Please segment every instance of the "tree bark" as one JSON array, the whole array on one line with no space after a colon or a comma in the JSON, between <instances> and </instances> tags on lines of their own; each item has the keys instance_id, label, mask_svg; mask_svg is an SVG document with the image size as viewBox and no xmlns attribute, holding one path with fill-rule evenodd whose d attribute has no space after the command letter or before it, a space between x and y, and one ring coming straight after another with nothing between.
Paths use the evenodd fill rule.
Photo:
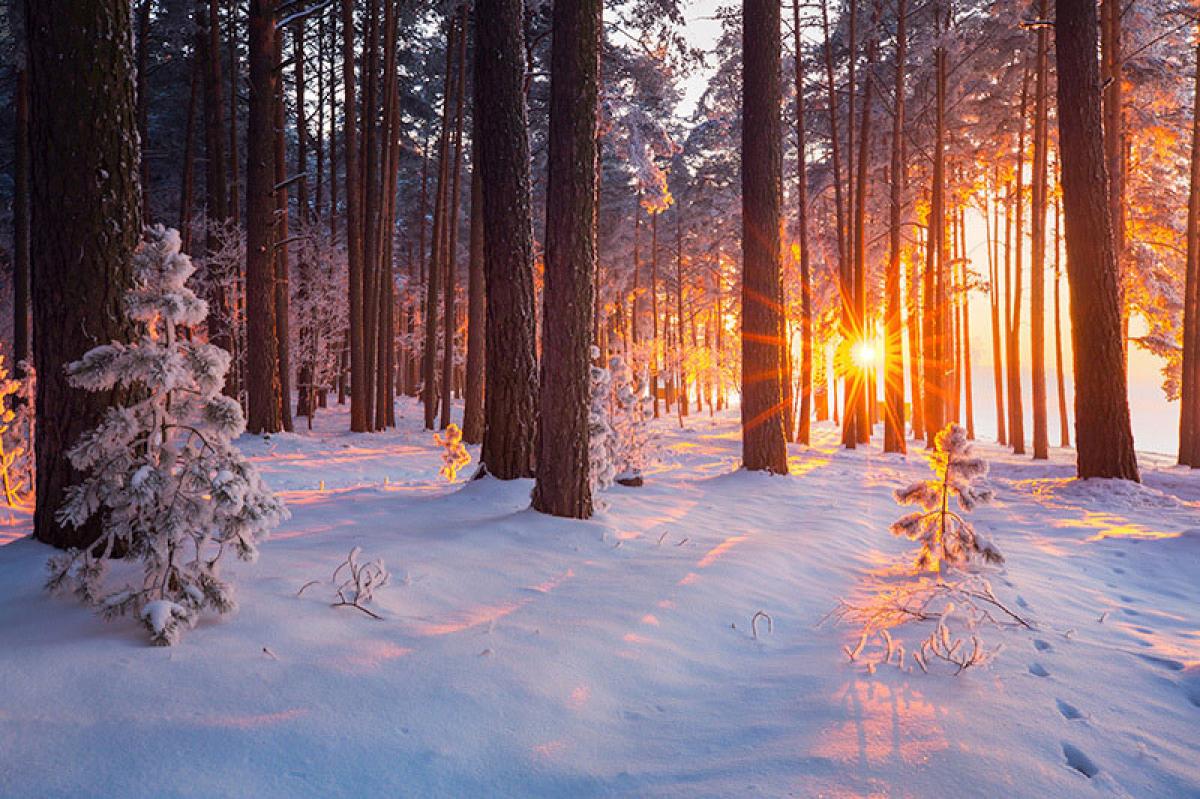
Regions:
<instances>
[{"instance_id":1,"label":"tree bark","mask_svg":"<svg viewBox=\"0 0 1200 799\"><path fill-rule=\"evenodd\" d=\"M13 366L18 374L25 374L18 364L30 357L30 231L29 185L30 157L29 81L28 54L22 51L19 55L20 65L16 75L14 132L13 209L13 251L14 291L13 304Z\"/></svg>"},{"instance_id":2,"label":"tree bark","mask_svg":"<svg viewBox=\"0 0 1200 799\"><path fill-rule=\"evenodd\" d=\"M476 26L475 73L475 109L479 122L485 265L487 288L487 339L484 436L480 471L504 479L533 476L535 438L537 426L537 369L535 351L533 259L528 137L524 91L524 41L522 0L476 0L476 14L490 23Z\"/></svg>"},{"instance_id":3,"label":"tree bark","mask_svg":"<svg viewBox=\"0 0 1200 799\"><path fill-rule=\"evenodd\" d=\"M484 421L484 389L486 365L486 288L484 270L484 233L482 223L482 185L476 156L472 164L470 217L467 348L466 369L466 384L463 423L463 439L465 443L477 444L482 442ZM472 147L478 150L478 132L473 137Z\"/></svg>"},{"instance_id":4,"label":"tree bark","mask_svg":"<svg viewBox=\"0 0 1200 799\"><path fill-rule=\"evenodd\" d=\"M55 518L67 487L82 479L67 460L67 452L84 432L96 426L115 400L116 392L87 392L69 386L64 367L96 345L130 339L134 332L124 313L123 296L132 283L130 261L142 234L130 4L127 0L73 0L69 2L27 2L25 6L28 40L29 122L30 160L30 244L35 365L37 369L36 484L35 538L59 548L89 547L101 532L96 520L80 528L61 528Z\"/></svg>"},{"instance_id":5,"label":"tree bark","mask_svg":"<svg viewBox=\"0 0 1200 799\"><path fill-rule=\"evenodd\" d=\"M989 269L989 301L991 317L994 394L997 418L997 441L1002 445L1007 444L1007 433L1004 396L1004 381L1001 326L1000 321L1000 295L998 245L998 199L994 215L991 208L984 208L984 216L986 228ZM991 191L988 195L990 205Z\"/></svg>"},{"instance_id":6,"label":"tree bark","mask_svg":"<svg viewBox=\"0 0 1200 799\"><path fill-rule=\"evenodd\" d=\"M1023 76L1021 95L1015 194L1010 195L1010 207L1008 212L1015 220L1015 232L1012 243L1011 255L1014 268L1012 286L1012 298L1011 317L1008 321L1008 362L1009 442L1015 454L1025 454L1024 417L1020 357L1020 339L1022 302L1024 225L1023 220L1024 196L1024 183L1023 178L1025 159L1029 72L1026 67Z\"/></svg>"},{"instance_id":7,"label":"tree bark","mask_svg":"<svg viewBox=\"0 0 1200 799\"><path fill-rule=\"evenodd\" d=\"M289 231L289 200L285 131L286 121L283 80L278 75L283 59L283 32L277 29L274 39L274 68L277 73L274 102L274 126L275 234L274 251L276 330L279 389L280 421L283 430L290 432L294 430L291 408L290 348L290 278L288 245ZM302 119L297 131L303 128Z\"/></svg>"},{"instance_id":8,"label":"tree bark","mask_svg":"<svg viewBox=\"0 0 1200 799\"><path fill-rule=\"evenodd\" d=\"M548 194L555 200L547 206L546 255L537 479L533 493L534 510L567 518L590 518L593 506L589 476L589 406L592 333L593 275L595 269L598 173L597 115L598 111L602 0L581 0L554 4L550 99Z\"/></svg>"},{"instance_id":9,"label":"tree bark","mask_svg":"<svg viewBox=\"0 0 1200 799\"><path fill-rule=\"evenodd\" d=\"M247 135L246 238L247 261L246 270L247 367L246 371L247 409L247 431L253 433L279 432L282 428L278 343L276 279L274 252L276 241L276 173L274 135L277 101L275 0L250 0L249 41L250 98Z\"/></svg>"},{"instance_id":10,"label":"tree bark","mask_svg":"<svg viewBox=\"0 0 1200 799\"><path fill-rule=\"evenodd\" d=\"M788 470L780 384L781 342L779 338L781 310L775 300L781 293L780 221L782 157L780 129L780 5L772 0L746 0L743 6L743 39L742 222L743 276L742 299L742 395L741 412L744 467L784 475Z\"/></svg>"},{"instance_id":11,"label":"tree bark","mask_svg":"<svg viewBox=\"0 0 1200 799\"><path fill-rule=\"evenodd\" d=\"M1200 365L1197 359L1200 355L1200 38L1198 38L1190 163L1190 180L1187 223L1186 260L1181 378L1179 464L1195 468L1200 466Z\"/></svg>"},{"instance_id":12,"label":"tree bark","mask_svg":"<svg viewBox=\"0 0 1200 799\"><path fill-rule=\"evenodd\" d=\"M450 423L452 406L451 399L455 367L454 363L455 335L457 326L456 285L461 174L463 149L462 144L464 109L467 15L466 6L462 5L458 11L460 31L457 58L457 78L452 179L450 183L449 240L445 261L444 331L442 382L442 400L440 427L444 430Z\"/></svg>"},{"instance_id":13,"label":"tree bark","mask_svg":"<svg viewBox=\"0 0 1200 799\"><path fill-rule=\"evenodd\" d=\"M1101 85L1096 53L1097 21L1094 0L1058 0L1056 22L1057 91L1060 141L1070 143L1061 154L1074 365L1077 471L1080 478L1105 477L1139 480L1127 395L1127 378L1123 343L1120 280L1110 207L1107 201L1108 178L1104 155L1104 133L1101 121Z\"/></svg>"}]
</instances>

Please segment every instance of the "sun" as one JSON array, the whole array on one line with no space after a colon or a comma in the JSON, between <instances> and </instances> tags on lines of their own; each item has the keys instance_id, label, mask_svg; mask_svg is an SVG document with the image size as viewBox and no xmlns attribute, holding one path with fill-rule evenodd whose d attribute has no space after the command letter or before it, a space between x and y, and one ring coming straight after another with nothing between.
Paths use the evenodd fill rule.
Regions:
<instances>
[{"instance_id":1,"label":"sun","mask_svg":"<svg viewBox=\"0 0 1200 799\"><path fill-rule=\"evenodd\" d=\"M852 349L852 358L855 365L862 369L867 369L872 367L876 364L877 358L877 353L876 348L873 342L863 340L856 343Z\"/></svg>"}]
</instances>

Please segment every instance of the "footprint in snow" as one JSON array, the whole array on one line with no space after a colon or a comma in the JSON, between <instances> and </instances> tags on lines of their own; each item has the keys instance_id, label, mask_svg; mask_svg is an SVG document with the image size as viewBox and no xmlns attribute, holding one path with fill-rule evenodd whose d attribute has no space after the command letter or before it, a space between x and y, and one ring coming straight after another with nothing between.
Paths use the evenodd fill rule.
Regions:
<instances>
[{"instance_id":1,"label":"footprint in snow","mask_svg":"<svg viewBox=\"0 0 1200 799\"><path fill-rule=\"evenodd\" d=\"M1033 644L1038 651L1045 652L1052 651L1053 647L1049 642L1042 639L1034 639Z\"/></svg>"},{"instance_id":2,"label":"footprint in snow","mask_svg":"<svg viewBox=\"0 0 1200 799\"><path fill-rule=\"evenodd\" d=\"M1061 746L1067 765L1089 778L1093 778L1099 773L1099 769L1091 759L1082 751L1070 743L1063 742Z\"/></svg>"},{"instance_id":3,"label":"footprint in snow","mask_svg":"<svg viewBox=\"0 0 1200 799\"><path fill-rule=\"evenodd\" d=\"M1029 673L1038 677L1046 677L1050 676L1050 672L1043 667L1040 663L1036 662L1030 664L1028 668Z\"/></svg>"},{"instance_id":4,"label":"footprint in snow","mask_svg":"<svg viewBox=\"0 0 1200 799\"><path fill-rule=\"evenodd\" d=\"M1059 711L1064 718L1070 720L1077 720L1083 718L1083 714L1075 706L1060 699L1056 699L1056 704Z\"/></svg>"},{"instance_id":5,"label":"footprint in snow","mask_svg":"<svg viewBox=\"0 0 1200 799\"><path fill-rule=\"evenodd\" d=\"M1165 657L1147 654L1135 653L1137 656L1153 665L1172 671L1181 671L1185 669L1185 664L1177 660Z\"/></svg>"},{"instance_id":6,"label":"footprint in snow","mask_svg":"<svg viewBox=\"0 0 1200 799\"><path fill-rule=\"evenodd\" d=\"M1029 605L1023 597L1024 596L1017 595L1016 601L1019 606L1024 609L1028 609Z\"/></svg>"},{"instance_id":7,"label":"footprint in snow","mask_svg":"<svg viewBox=\"0 0 1200 799\"><path fill-rule=\"evenodd\" d=\"M1122 567L1112 567L1112 570L1115 574L1122 575L1126 573L1126 569Z\"/></svg>"}]
</instances>

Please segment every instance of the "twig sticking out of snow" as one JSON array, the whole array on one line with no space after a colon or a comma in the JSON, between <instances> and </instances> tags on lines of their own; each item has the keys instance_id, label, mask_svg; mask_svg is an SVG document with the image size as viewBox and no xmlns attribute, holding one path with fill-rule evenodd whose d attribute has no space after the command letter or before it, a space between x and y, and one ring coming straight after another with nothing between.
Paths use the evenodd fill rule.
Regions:
<instances>
[{"instance_id":1,"label":"twig sticking out of snow","mask_svg":"<svg viewBox=\"0 0 1200 799\"><path fill-rule=\"evenodd\" d=\"M376 619L382 620L384 618L366 607L374 598L374 591L389 584L390 575L381 559L366 563L360 563L358 559L362 549L356 546L351 550L346 559L334 571L330 581L334 586L336 601L331 604L332 607L346 606L355 608ZM303 585L296 593L297 597L301 596L306 589L321 582L316 580L311 580Z\"/></svg>"},{"instance_id":2,"label":"twig sticking out of snow","mask_svg":"<svg viewBox=\"0 0 1200 799\"><path fill-rule=\"evenodd\" d=\"M868 647L877 642L881 652L879 658L866 662L871 672L876 666L894 663L904 670L906 651L904 644L891 633L907 623L934 622L931 633L911 648L911 659L925 672L932 661L941 660L956 666L955 675L972 667L986 664L1000 652L1000 646L989 649L978 635L980 626L1033 628L1031 623L1011 610L998 599L986 579L977 574L954 582L921 580L879 592L860 604L843 600L822 620L857 625L861 630L855 647L844 646L843 650L851 662L857 662Z\"/></svg>"},{"instance_id":3,"label":"twig sticking out of snow","mask_svg":"<svg viewBox=\"0 0 1200 799\"><path fill-rule=\"evenodd\" d=\"M770 615L764 611L760 610L753 615L751 622L752 630L752 637L756 640L758 639L757 624L759 618L765 619L767 624L767 630L769 633L773 633L773 621Z\"/></svg>"}]
</instances>

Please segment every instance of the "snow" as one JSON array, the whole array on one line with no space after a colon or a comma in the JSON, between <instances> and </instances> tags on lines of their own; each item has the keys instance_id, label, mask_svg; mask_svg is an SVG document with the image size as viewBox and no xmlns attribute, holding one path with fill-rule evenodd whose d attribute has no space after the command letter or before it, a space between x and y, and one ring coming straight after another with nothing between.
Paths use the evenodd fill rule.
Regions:
<instances>
[{"instance_id":1,"label":"snow","mask_svg":"<svg viewBox=\"0 0 1200 799\"><path fill-rule=\"evenodd\" d=\"M858 641L853 628L816 624L841 597L858 596L911 561L913 543L892 537L887 526L901 513L890 492L929 474L918 445L905 459L871 447L842 451L835 428L817 424L814 447L791 447L791 478L738 472L737 412L660 423L661 463L647 470L645 487L607 490L606 509L590 522L558 520L528 510L530 483L440 478L440 449L421 427L418 407L404 402L398 432L349 435L343 408L321 413L315 432L238 441L294 514L263 547L260 562L229 567L243 603L237 615L205 619L175 648L150 648L134 618L105 623L87 608L40 590L49 549L17 534L29 528L27 511L1 515L0 595L0 796L868 796L1200 796L1200 477L1160 459L1143 459L1145 486L1074 481L1068 450L1039 465L983 444L997 501L970 514L971 521L1005 553L1006 563L989 577L1000 599L1034 620L1037 630L985 629L985 637L1003 648L991 665L955 676L850 663L841 649ZM349 607L331 608L330 576L354 547L387 563L393 575L369 605L382 622Z\"/></svg>"}]
</instances>

